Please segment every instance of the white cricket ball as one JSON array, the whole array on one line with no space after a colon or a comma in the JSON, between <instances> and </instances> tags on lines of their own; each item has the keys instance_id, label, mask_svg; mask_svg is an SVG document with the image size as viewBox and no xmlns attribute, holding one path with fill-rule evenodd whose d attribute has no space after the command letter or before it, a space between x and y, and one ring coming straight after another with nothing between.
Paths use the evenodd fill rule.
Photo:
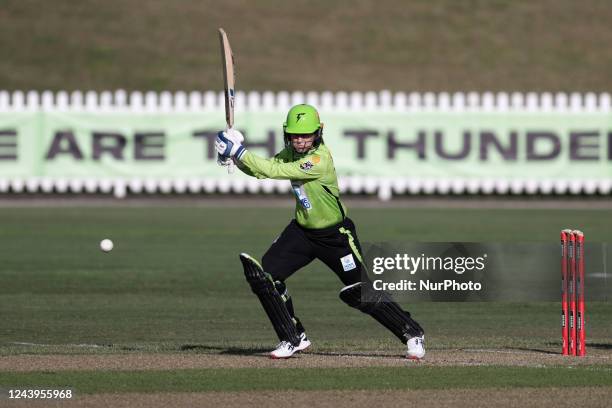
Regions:
<instances>
[{"instance_id":1,"label":"white cricket ball","mask_svg":"<svg viewBox=\"0 0 612 408\"><path fill-rule=\"evenodd\" d=\"M104 252L110 252L113 248L114 244L113 243L110 239L103 239L100 243L100 249Z\"/></svg>"}]
</instances>

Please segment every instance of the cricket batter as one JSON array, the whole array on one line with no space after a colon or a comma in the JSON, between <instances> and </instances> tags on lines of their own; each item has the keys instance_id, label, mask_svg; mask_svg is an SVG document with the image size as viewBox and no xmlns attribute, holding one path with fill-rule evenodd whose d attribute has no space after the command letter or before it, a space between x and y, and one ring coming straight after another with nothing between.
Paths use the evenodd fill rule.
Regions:
<instances>
[{"instance_id":1,"label":"cricket batter","mask_svg":"<svg viewBox=\"0 0 612 408\"><path fill-rule=\"evenodd\" d=\"M262 179L266 178L290 180L296 200L295 217L263 256L261 266L255 259L244 253L240 255L246 278L253 292L259 299L278 336L280 342L270 354L271 358L289 358L296 352L306 349L311 344L306 335L304 327L295 314L293 305L284 282L295 272L317 258L333 270L344 285L339 295L342 302L371 316L389 330L407 346L407 358L419 359L425 356L423 328L385 292L375 291L361 280L362 254L354 223L347 216L347 211L340 199L337 178L332 157L322 138L323 125L315 108L304 103L291 108L283 125L285 148L271 159L264 159L246 150L242 144L244 137L238 130L230 129L219 133L216 140L216 148L222 165L229 165L231 158L245 174Z\"/></svg>"}]
</instances>

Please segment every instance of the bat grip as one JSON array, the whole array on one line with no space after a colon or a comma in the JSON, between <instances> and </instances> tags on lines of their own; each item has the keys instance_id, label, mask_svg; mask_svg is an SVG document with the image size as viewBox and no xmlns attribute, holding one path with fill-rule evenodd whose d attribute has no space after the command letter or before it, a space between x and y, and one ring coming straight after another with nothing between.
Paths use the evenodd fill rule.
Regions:
<instances>
[{"instance_id":1,"label":"bat grip","mask_svg":"<svg viewBox=\"0 0 612 408\"><path fill-rule=\"evenodd\" d=\"M228 174L233 174L235 170L235 164L233 160L231 160L227 166L227 170ZM229 117L228 120L226 122L227 124L226 131L232 129L233 125L232 121L229 120Z\"/></svg>"}]
</instances>

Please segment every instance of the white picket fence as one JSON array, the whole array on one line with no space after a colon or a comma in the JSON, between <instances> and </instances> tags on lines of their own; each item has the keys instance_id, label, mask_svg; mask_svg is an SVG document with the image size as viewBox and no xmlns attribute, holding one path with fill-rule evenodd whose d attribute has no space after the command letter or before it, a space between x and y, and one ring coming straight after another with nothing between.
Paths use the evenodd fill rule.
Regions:
<instances>
[{"instance_id":1,"label":"white picket fence","mask_svg":"<svg viewBox=\"0 0 612 408\"><path fill-rule=\"evenodd\" d=\"M454 111L502 112L515 110L531 112L610 112L612 103L610 93L570 93L483 93L413 93L383 91L377 92L270 92L236 92L236 110L256 109L260 111L283 111L296 104L305 102L316 106L323 111L361 110L366 111ZM26 92L18 91L12 92L0 91L0 112L28 111L41 109L52 110L118 112L116 111L139 112L190 112L223 109L223 92L131 92L118 90L113 92L107 91L100 92L62 91L55 93L47 91L41 93L34 91Z\"/></svg>"},{"instance_id":2,"label":"white picket fence","mask_svg":"<svg viewBox=\"0 0 612 408\"><path fill-rule=\"evenodd\" d=\"M236 111L255 109L259 111L285 111L295 104L304 102L315 105L322 111L467 112L500 112L515 111L539 113L561 112L609 113L612 105L610 94L520 93L410 93L381 91L377 92L238 92L236 96ZM16 112L46 110L50 111L145 112L198 112L222 110L224 105L223 93L217 92L129 92L119 90L99 92L42 92L0 91L0 112ZM0 193L44 193L113 194L117 197L124 197L128 194L236 194L288 193L291 187L287 181L244 179L231 177L186 179L126 179L30 178L26 179L4 178L0 175ZM515 195L520 194L600 194L607 195L612 192L612 179L594 180L502 180L421 179L384 177L340 177L339 184L342 193L376 195L382 200L389 200L395 195L415 194L436 195L485 194Z\"/></svg>"}]
</instances>

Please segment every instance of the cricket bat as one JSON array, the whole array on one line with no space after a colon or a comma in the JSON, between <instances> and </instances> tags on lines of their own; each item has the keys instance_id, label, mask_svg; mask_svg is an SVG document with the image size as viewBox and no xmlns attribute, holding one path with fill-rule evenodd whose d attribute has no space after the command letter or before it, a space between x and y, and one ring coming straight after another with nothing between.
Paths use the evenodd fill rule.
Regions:
<instances>
[{"instance_id":1,"label":"cricket bat","mask_svg":"<svg viewBox=\"0 0 612 408\"><path fill-rule=\"evenodd\" d=\"M234 60L233 55L227 35L223 28L218 28L223 69L224 89L225 113L227 128L230 129L234 126L234 112L235 90ZM233 160L228 167L228 173L233 173L234 167Z\"/></svg>"}]
</instances>

